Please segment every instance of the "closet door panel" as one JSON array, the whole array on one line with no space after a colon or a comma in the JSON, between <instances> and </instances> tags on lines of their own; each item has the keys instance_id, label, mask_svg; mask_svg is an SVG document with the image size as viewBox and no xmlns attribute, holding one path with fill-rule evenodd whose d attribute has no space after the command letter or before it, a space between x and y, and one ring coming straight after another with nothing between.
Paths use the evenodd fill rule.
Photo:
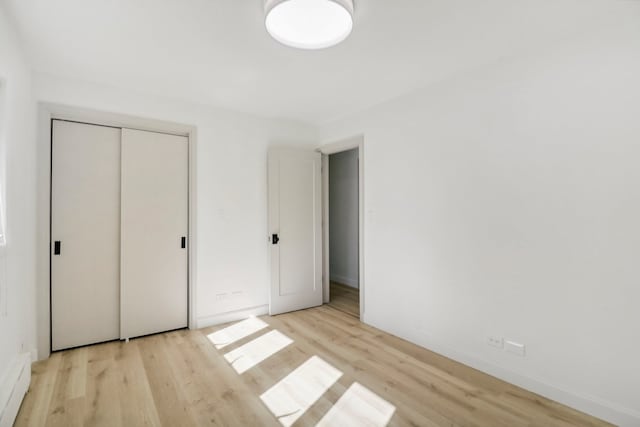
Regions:
<instances>
[{"instance_id":1,"label":"closet door panel","mask_svg":"<svg viewBox=\"0 0 640 427\"><path fill-rule=\"evenodd\" d=\"M187 304L187 249L182 247L182 238L188 234L188 139L184 137L136 130L122 129L122 176L121 281L121 337L128 338L186 327L188 323Z\"/></svg>"},{"instance_id":2,"label":"closet door panel","mask_svg":"<svg viewBox=\"0 0 640 427\"><path fill-rule=\"evenodd\" d=\"M116 339L120 336L120 284L120 145L121 129L115 128L54 120L52 125L51 280L51 315L52 351Z\"/></svg>"}]
</instances>

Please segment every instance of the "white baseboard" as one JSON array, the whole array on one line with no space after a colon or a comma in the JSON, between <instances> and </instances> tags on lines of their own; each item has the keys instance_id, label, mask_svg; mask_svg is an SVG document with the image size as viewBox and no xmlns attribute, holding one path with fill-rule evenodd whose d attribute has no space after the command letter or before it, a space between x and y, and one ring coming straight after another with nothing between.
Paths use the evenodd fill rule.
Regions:
<instances>
[{"instance_id":1,"label":"white baseboard","mask_svg":"<svg viewBox=\"0 0 640 427\"><path fill-rule=\"evenodd\" d=\"M24 353L17 356L8 371L0 386L0 427L11 427L14 423L23 399L29 388L31 377L31 359L32 357L30 353Z\"/></svg>"},{"instance_id":2,"label":"white baseboard","mask_svg":"<svg viewBox=\"0 0 640 427\"><path fill-rule=\"evenodd\" d=\"M593 416L622 427L640 427L640 412L581 392L573 391L544 379L528 376L502 367L477 357L460 352L432 337L427 336L421 331L417 330L407 333L391 330L373 322L366 322L370 325L407 340L448 358L486 373L507 382Z\"/></svg>"},{"instance_id":3,"label":"white baseboard","mask_svg":"<svg viewBox=\"0 0 640 427\"><path fill-rule=\"evenodd\" d=\"M337 283L346 285L357 289L359 286L359 282L357 278L350 278L345 276L335 275L335 274L330 276L330 280Z\"/></svg>"},{"instance_id":4,"label":"white baseboard","mask_svg":"<svg viewBox=\"0 0 640 427\"><path fill-rule=\"evenodd\" d=\"M208 316L198 317L196 328L202 328L245 319L252 316L259 316L268 314L270 306L266 305L259 306L243 309L222 313Z\"/></svg>"}]
</instances>

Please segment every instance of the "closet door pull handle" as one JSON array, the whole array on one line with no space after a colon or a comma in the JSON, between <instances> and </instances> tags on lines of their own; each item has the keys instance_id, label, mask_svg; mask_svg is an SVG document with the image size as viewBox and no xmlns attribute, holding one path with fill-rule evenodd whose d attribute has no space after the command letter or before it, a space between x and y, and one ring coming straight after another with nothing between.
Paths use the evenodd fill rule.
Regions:
<instances>
[{"instance_id":1,"label":"closet door pull handle","mask_svg":"<svg viewBox=\"0 0 640 427\"><path fill-rule=\"evenodd\" d=\"M184 249L186 248L186 237L184 236L182 237L181 238L181 248Z\"/></svg>"},{"instance_id":2,"label":"closet door pull handle","mask_svg":"<svg viewBox=\"0 0 640 427\"><path fill-rule=\"evenodd\" d=\"M54 244L54 255L60 255L61 251L61 241L55 241Z\"/></svg>"}]
</instances>

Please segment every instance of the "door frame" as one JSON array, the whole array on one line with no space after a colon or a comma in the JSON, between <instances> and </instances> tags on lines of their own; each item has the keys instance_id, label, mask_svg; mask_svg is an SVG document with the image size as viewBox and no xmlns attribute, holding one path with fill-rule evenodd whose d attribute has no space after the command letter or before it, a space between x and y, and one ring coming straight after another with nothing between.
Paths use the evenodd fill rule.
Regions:
<instances>
[{"instance_id":1,"label":"door frame","mask_svg":"<svg viewBox=\"0 0 640 427\"><path fill-rule=\"evenodd\" d=\"M322 211L323 245L323 302L327 304L330 300L329 229L329 155L351 150L358 149L358 178L359 194L358 192L359 216L358 224L359 230L359 299L360 321L365 323L365 269L364 226L364 135L360 134L350 137L325 143L316 149L322 154L322 203L323 207Z\"/></svg>"},{"instance_id":2,"label":"door frame","mask_svg":"<svg viewBox=\"0 0 640 427\"><path fill-rule=\"evenodd\" d=\"M149 119L133 116L99 111L78 107L73 107L52 103L39 103L37 123L37 161L38 169L36 183L38 209L36 219L37 223L36 300L37 324L37 360L47 359L51 352L51 206L52 119L56 119L105 126L135 129L184 136L188 137L188 186L188 252L187 285L188 293L187 304L189 330L197 327L195 304L197 287L196 283L197 235L196 162L197 130L195 126L159 120Z\"/></svg>"}]
</instances>

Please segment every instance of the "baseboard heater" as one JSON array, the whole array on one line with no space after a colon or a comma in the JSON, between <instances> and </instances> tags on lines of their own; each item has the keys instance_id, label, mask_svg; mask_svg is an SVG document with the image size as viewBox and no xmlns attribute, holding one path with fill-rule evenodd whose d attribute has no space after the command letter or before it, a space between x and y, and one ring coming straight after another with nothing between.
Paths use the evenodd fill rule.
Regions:
<instances>
[{"instance_id":1,"label":"baseboard heater","mask_svg":"<svg viewBox=\"0 0 640 427\"><path fill-rule=\"evenodd\" d=\"M31 358L30 354L27 353L18 355L9 369L5 377L0 385L0 427L11 427L14 423L23 399L29 388L31 377Z\"/></svg>"}]
</instances>

